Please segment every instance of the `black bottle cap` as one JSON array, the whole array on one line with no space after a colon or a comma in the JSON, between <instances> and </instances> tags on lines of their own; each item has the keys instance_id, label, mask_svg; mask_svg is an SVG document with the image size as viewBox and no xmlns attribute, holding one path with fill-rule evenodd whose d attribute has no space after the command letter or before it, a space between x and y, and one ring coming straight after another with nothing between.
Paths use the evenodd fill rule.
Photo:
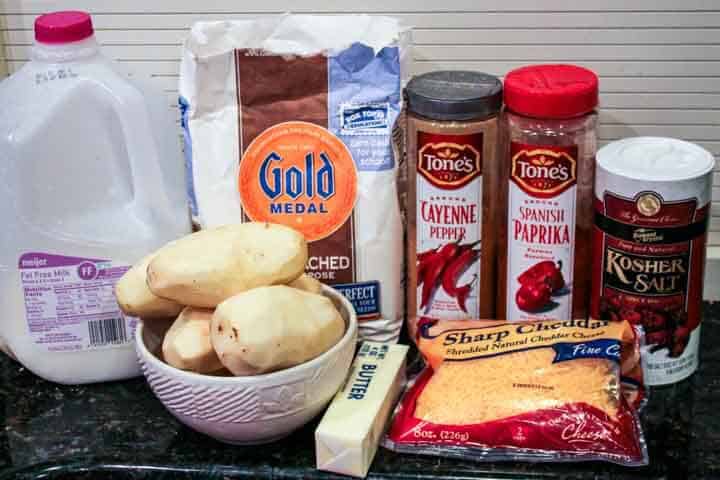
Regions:
<instances>
[{"instance_id":1,"label":"black bottle cap","mask_svg":"<svg viewBox=\"0 0 720 480\"><path fill-rule=\"evenodd\" d=\"M435 71L416 76L411 79L406 88L409 111L430 119L463 121L489 117L498 114L502 106L502 82L495 76L479 72L469 71Z\"/></svg>"}]
</instances>

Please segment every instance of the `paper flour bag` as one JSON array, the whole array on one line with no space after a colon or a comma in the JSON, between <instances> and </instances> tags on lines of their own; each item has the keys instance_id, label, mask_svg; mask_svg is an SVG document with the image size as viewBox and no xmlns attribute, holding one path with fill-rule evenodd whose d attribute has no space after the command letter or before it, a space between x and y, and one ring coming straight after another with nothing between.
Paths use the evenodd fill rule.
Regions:
<instances>
[{"instance_id":1,"label":"paper flour bag","mask_svg":"<svg viewBox=\"0 0 720 480\"><path fill-rule=\"evenodd\" d=\"M344 293L354 305L360 321L361 338L379 341L397 341L403 318L403 231L397 188L399 153L393 134L399 139L397 122L402 106L401 88L407 74L406 57L409 34L395 19L362 15L334 16L285 15L257 20L195 23L184 46L180 80L180 103L185 136L191 208L196 222L203 228L238 222L265 221L285 224L300 230L311 243L307 272Z\"/></svg>"}]
</instances>

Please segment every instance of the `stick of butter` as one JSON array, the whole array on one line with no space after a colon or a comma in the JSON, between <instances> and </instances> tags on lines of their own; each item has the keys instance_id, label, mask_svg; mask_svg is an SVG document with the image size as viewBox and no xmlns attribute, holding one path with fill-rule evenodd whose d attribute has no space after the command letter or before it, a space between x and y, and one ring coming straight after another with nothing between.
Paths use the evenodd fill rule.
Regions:
<instances>
[{"instance_id":1,"label":"stick of butter","mask_svg":"<svg viewBox=\"0 0 720 480\"><path fill-rule=\"evenodd\" d=\"M344 387L338 392L315 431L317 469L360 477L366 476L385 428L390 413L398 398L405 377L405 358L409 347L402 345L391 345L367 341L362 344L354 361L348 378Z\"/></svg>"}]
</instances>

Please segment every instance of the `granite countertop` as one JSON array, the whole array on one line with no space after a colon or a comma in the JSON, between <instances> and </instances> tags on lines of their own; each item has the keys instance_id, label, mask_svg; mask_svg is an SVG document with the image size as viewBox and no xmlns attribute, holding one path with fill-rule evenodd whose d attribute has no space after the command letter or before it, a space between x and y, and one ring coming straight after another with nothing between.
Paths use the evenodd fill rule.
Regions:
<instances>
[{"instance_id":1,"label":"granite countertop","mask_svg":"<svg viewBox=\"0 0 720 480\"><path fill-rule=\"evenodd\" d=\"M0 361L2 380L0 398L4 428L0 433L0 479L193 479L348 478L314 471L313 423L284 440L266 446L242 447L225 445L194 432L179 424L154 397L143 379L86 386L59 386L42 381L10 359L3 357ZM411 455L399 455L380 448L368 478L429 478L468 479L474 478L653 479L701 479L720 478L720 417L715 410L720 403L720 326L720 303L706 304L702 336L701 369L691 379L672 387L654 391L643 416L643 423L649 445L651 465L641 468L626 468L604 463L530 464L503 463L487 464Z\"/></svg>"}]
</instances>

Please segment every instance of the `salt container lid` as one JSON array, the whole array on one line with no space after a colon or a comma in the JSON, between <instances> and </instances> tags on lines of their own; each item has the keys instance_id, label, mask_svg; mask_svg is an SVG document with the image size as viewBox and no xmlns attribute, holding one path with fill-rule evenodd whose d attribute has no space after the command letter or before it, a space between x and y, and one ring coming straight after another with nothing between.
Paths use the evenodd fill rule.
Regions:
<instances>
[{"instance_id":1,"label":"salt container lid","mask_svg":"<svg viewBox=\"0 0 720 480\"><path fill-rule=\"evenodd\" d=\"M597 166L611 173L638 180L651 181L673 181L693 179L707 174L714 170L715 160L712 154L698 145L678 139L661 137L632 137L619 140L606 145L597 152Z\"/></svg>"},{"instance_id":2,"label":"salt container lid","mask_svg":"<svg viewBox=\"0 0 720 480\"><path fill-rule=\"evenodd\" d=\"M406 91L408 99L408 110L428 118L440 120L455 120L459 121L477 119L492 116L498 114L502 106L502 82L495 76L479 72L469 71L436 71L422 74L411 79L407 86Z\"/></svg>"}]
</instances>

